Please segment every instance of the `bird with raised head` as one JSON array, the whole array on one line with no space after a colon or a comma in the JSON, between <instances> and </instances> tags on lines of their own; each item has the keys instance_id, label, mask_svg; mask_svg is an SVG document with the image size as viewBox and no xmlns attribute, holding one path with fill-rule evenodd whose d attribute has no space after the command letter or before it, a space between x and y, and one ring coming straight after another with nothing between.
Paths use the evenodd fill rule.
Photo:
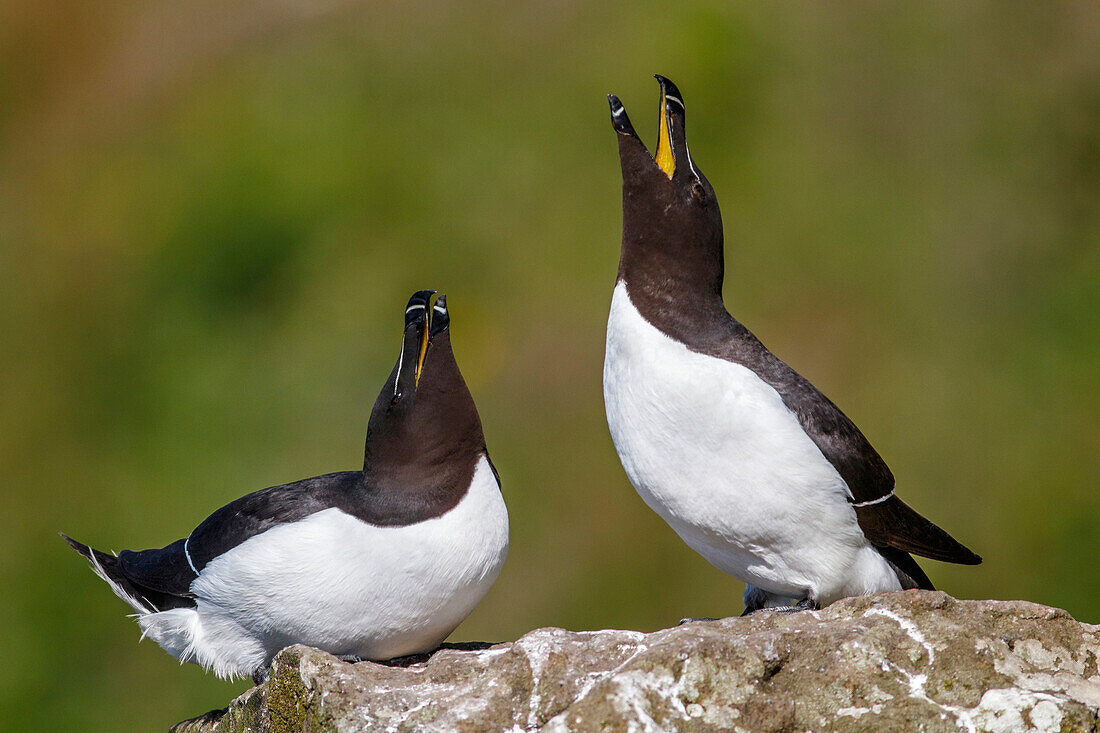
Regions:
<instances>
[{"instance_id":1,"label":"bird with raised head","mask_svg":"<svg viewBox=\"0 0 1100 733\"><path fill-rule=\"evenodd\" d=\"M251 676L258 682L266 678L274 655L288 644L303 643L349 659L382 660L433 650L470 614L496 579L508 551L508 516L495 469L489 458L477 409L455 361L450 342L450 318L445 295L431 303L432 290L415 292L405 308L402 343L397 363L377 398L368 422L363 470L332 473L253 492L218 509L187 536L159 549L106 554L62 535L133 610L143 633L181 661L197 663L223 677Z\"/></svg>"},{"instance_id":2,"label":"bird with raised head","mask_svg":"<svg viewBox=\"0 0 1100 733\"><path fill-rule=\"evenodd\" d=\"M603 381L607 419L617 453L635 490L691 547L719 569L746 582L745 613L768 607L795 610L821 607L842 597L892 590L934 587L910 553L952 563L977 564L981 559L897 497L893 473L853 422L811 383L778 358L726 310L722 295L724 272L723 225L715 192L692 158L686 139L684 97L670 80L657 75L660 90L657 152L650 156L617 96L609 95L612 123L617 134L622 178L623 223L619 267L608 320Z\"/></svg>"}]
</instances>

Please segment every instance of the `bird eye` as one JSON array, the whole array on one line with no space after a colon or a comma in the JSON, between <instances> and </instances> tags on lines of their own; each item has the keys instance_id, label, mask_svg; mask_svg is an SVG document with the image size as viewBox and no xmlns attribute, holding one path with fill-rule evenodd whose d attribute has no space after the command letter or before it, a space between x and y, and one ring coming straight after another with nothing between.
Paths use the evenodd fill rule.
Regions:
<instances>
[{"instance_id":1,"label":"bird eye","mask_svg":"<svg viewBox=\"0 0 1100 733\"><path fill-rule=\"evenodd\" d=\"M692 184L690 192L692 197L693 198L701 202L706 200L706 194L705 190L700 182L696 181Z\"/></svg>"}]
</instances>

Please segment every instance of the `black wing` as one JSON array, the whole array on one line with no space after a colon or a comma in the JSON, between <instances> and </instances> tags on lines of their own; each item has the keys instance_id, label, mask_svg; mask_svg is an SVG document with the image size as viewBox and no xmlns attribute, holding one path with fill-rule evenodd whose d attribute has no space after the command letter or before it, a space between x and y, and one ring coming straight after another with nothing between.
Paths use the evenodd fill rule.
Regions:
<instances>
[{"instance_id":1,"label":"black wing","mask_svg":"<svg viewBox=\"0 0 1100 733\"><path fill-rule=\"evenodd\" d=\"M267 488L242 497L214 512L193 531L187 541L191 563L199 573L208 562L250 538L280 524L294 522L320 511L341 505L345 496L360 482L362 474L356 470L319 476L284 485Z\"/></svg>"},{"instance_id":2,"label":"black wing","mask_svg":"<svg viewBox=\"0 0 1100 733\"><path fill-rule=\"evenodd\" d=\"M124 550L116 556L93 549L62 534L72 547L96 565L125 593L153 611L196 606L190 587L198 574L211 560L256 535L279 524L297 521L319 511L338 505L345 491L361 479L361 472L340 472L264 489L245 496L221 508L205 520L186 538L178 540L162 548L138 551Z\"/></svg>"},{"instance_id":3,"label":"black wing","mask_svg":"<svg viewBox=\"0 0 1100 733\"><path fill-rule=\"evenodd\" d=\"M895 479L885 462L854 423L830 400L808 381L772 353L747 329L732 318L736 331L727 342L730 358L751 368L778 392L787 406L794 412L805 431L846 482L853 495L853 503L861 529L872 544L943 561L964 564L979 564L981 558L907 505L894 495Z\"/></svg>"}]
</instances>

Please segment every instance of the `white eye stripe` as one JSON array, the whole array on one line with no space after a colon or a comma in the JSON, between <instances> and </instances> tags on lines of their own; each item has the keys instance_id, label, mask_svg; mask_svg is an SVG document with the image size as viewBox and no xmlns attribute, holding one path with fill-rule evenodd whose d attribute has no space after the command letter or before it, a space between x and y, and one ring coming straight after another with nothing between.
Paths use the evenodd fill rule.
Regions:
<instances>
[{"instance_id":1,"label":"white eye stripe","mask_svg":"<svg viewBox=\"0 0 1100 733\"><path fill-rule=\"evenodd\" d=\"M625 107L620 106L612 111L612 115L617 118L625 113Z\"/></svg>"},{"instance_id":2,"label":"white eye stripe","mask_svg":"<svg viewBox=\"0 0 1100 733\"><path fill-rule=\"evenodd\" d=\"M666 102L671 101L677 103L681 108L686 110L684 103L678 98L674 96L665 94Z\"/></svg>"},{"instance_id":3,"label":"white eye stripe","mask_svg":"<svg viewBox=\"0 0 1100 733\"><path fill-rule=\"evenodd\" d=\"M417 304L410 306L406 309L405 313L408 314L416 310L423 310L426 306L422 304Z\"/></svg>"},{"instance_id":4,"label":"white eye stripe","mask_svg":"<svg viewBox=\"0 0 1100 733\"><path fill-rule=\"evenodd\" d=\"M446 313L446 309L445 306L441 306L437 305L433 308L434 311L442 313Z\"/></svg>"}]
</instances>

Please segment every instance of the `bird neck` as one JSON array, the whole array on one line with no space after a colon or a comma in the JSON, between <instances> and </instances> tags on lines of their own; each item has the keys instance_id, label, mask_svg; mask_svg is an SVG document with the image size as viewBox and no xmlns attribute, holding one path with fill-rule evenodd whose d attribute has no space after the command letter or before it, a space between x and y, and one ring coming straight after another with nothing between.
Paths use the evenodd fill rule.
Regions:
<instances>
[{"instance_id":1,"label":"bird neck","mask_svg":"<svg viewBox=\"0 0 1100 733\"><path fill-rule=\"evenodd\" d=\"M625 225L617 280L625 284L631 301L646 318L670 335L680 338L685 330L690 331L717 320L729 318L722 299L722 288L724 273L723 250L721 233L693 237L656 235L648 231L633 231Z\"/></svg>"},{"instance_id":2,"label":"bird neck","mask_svg":"<svg viewBox=\"0 0 1100 733\"><path fill-rule=\"evenodd\" d=\"M391 406L391 392L384 388L377 401L369 422L364 454L363 482L374 492L436 494L468 481L481 455L486 452L484 434L474 402L454 360L446 333L433 341L421 375L419 387L396 409Z\"/></svg>"}]
</instances>

